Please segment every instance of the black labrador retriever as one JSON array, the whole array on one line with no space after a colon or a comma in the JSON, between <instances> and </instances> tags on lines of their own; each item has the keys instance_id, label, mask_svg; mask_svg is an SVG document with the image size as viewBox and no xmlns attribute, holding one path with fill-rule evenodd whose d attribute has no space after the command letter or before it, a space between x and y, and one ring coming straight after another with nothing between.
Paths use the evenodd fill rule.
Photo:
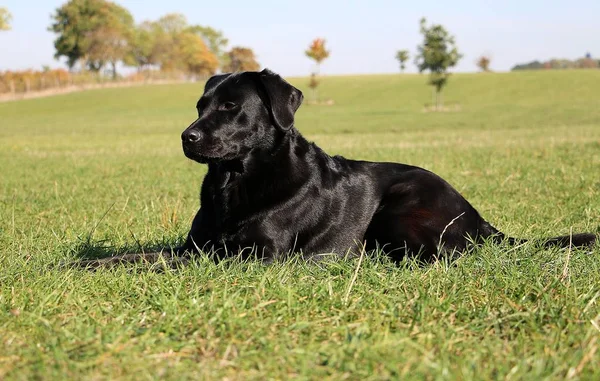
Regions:
<instances>
[{"instance_id":1,"label":"black labrador retriever","mask_svg":"<svg viewBox=\"0 0 600 381\"><path fill-rule=\"evenodd\" d=\"M339 156L330 156L313 143L307 141L294 126L294 115L304 99L302 93L278 75L268 70L212 76L206 83L204 93L197 103L198 118L181 135L183 150L188 158L209 166L201 188L201 207L193 221L191 229L184 245L172 251L170 255L185 257L198 252L211 252L219 258L232 254L255 255L268 262L291 252L299 252L310 258L332 253L340 255L379 248L396 261L411 253L426 261L434 260L439 254L464 251L470 244L487 239L517 241L504 235L483 219L477 211L448 183L432 172L410 165L349 160ZM575 247L595 244L595 234L574 234L544 240L544 244ZM138 261L142 259L154 262L160 253L128 255L101 260L96 264Z\"/></svg>"}]
</instances>

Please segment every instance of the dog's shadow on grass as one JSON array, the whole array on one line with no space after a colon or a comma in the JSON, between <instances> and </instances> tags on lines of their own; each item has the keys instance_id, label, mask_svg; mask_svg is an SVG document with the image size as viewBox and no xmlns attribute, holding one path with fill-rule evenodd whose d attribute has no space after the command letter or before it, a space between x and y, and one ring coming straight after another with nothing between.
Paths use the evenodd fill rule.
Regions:
<instances>
[{"instance_id":1,"label":"dog's shadow on grass","mask_svg":"<svg viewBox=\"0 0 600 381\"><path fill-rule=\"evenodd\" d=\"M113 245L105 241L94 241L89 239L81 241L69 250L72 259L66 262L62 262L59 267L82 268L88 268L109 267L114 265L132 263L142 263L151 264L156 262L179 264L185 262L175 254L174 249L179 246L174 242L151 242L145 245L138 244Z\"/></svg>"},{"instance_id":2,"label":"dog's shadow on grass","mask_svg":"<svg viewBox=\"0 0 600 381\"><path fill-rule=\"evenodd\" d=\"M117 265L138 263L147 264L165 264L169 267L174 267L189 263L190 258L206 255L215 263L228 262L234 263L255 260L267 265L276 263L300 261L314 264L343 261L344 256L334 255L335 259L329 257L331 255L323 256L306 257L301 253L292 253L267 261L263 258L259 258L255 255L244 255L243 251L236 255L222 256L210 251L187 255L191 253L178 254L173 251L174 248L179 247L178 242L154 242L144 245L137 243L118 246L110 244L106 241L98 241L86 240L80 242L70 249L73 259L67 263L62 263L62 266L74 268L86 268L93 269ZM402 260L394 260L389 254L379 250L371 250L365 253L365 260L377 262L390 262L399 267L405 262L416 268L421 268L431 265L432 261L424 261L414 256L408 256ZM448 261L455 262L450 258L444 258ZM360 257L357 252L353 257Z\"/></svg>"},{"instance_id":3,"label":"dog's shadow on grass","mask_svg":"<svg viewBox=\"0 0 600 381\"><path fill-rule=\"evenodd\" d=\"M88 239L86 240L82 240L72 247L70 251L73 255L74 259L89 260L99 259L128 254L147 253L165 251L180 246L178 242L166 241L152 241L145 244L140 244L139 242L129 243L122 245L115 245L105 240L94 240Z\"/></svg>"}]
</instances>

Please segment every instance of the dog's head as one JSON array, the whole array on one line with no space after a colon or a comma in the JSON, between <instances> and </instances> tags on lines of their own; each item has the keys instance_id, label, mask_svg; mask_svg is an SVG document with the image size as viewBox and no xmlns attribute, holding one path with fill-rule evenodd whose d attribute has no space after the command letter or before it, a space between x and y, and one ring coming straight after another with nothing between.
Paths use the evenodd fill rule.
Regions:
<instances>
[{"instance_id":1,"label":"dog's head","mask_svg":"<svg viewBox=\"0 0 600 381\"><path fill-rule=\"evenodd\" d=\"M254 150L269 150L276 143L278 134L287 134L294 124L294 114L304 99L301 92L276 74L266 69L261 72L246 72L213 76L207 82L202 96L197 103L198 118L181 135L184 153L188 158L202 163L242 159Z\"/></svg>"}]
</instances>

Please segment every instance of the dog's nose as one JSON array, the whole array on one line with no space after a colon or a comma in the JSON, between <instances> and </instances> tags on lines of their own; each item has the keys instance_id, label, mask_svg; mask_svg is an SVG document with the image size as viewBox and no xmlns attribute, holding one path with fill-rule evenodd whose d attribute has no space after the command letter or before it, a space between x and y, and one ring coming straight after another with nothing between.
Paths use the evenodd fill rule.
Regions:
<instances>
[{"instance_id":1,"label":"dog's nose","mask_svg":"<svg viewBox=\"0 0 600 381\"><path fill-rule=\"evenodd\" d=\"M183 142L193 143L199 141L200 139L200 134L198 131L194 130L188 130L183 132L181 137Z\"/></svg>"}]
</instances>

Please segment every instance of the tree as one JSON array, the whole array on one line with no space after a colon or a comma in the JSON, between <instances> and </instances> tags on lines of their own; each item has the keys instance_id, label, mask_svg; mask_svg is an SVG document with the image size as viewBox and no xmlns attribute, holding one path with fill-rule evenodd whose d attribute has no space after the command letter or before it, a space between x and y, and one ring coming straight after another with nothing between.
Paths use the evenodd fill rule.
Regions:
<instances>
[{"instance_id":1,"label":"tree","mask_svg":"<svg viewBox=\"0 0 600 381\"><path fill-rule=\"evenodd\" d=\"M55 50L56 48L55 58L59 58L63 56L67 58L67 64L71 70L81 58L82 59L85 53L84 42L85 35L95 29L95 24L92 20L94 14L99 13L103 1L92 1L82 0L78 1L72 0L58 8L52 18L54 22L48 29L59 35L54 42Z\"/></svg>"},{"instance_id":2,"label":"tree","mask_svg":"<svg viewBox=\"0 0 600 381\"><path fill-rule=\"evenodd\" d=\"M135 66L138 70L138 72L143 70L148 66L156 65L158 63L155 50L156 43L159 30L156 23L145 21L133 29L129 43L129 49L124 59L124 63L129 66Z\"/></svg>"},{"instance_id":3,"label":"tree","mask_svg":"<svg viewBox=\"0 0 600 381\"><path fill-rule=\"evenodd\" d=\"M56 50L55 58L66 57L70 70L80 61L92 71L100 71L108 61L113 65L113 75L116 75L115 67L117 61L124 59L127 50L125 47L131 35L133 27L133 19L130 13L124 8L114 3L103 0L70 0L58 9L52 17L54 22L48 29L59 35L54 43Z\"/></svg>"},{"instance_id":4,"label":"tree","mask_svg":"<svg viewBox=\"0 0 600 381\"><path fill-rule=\"evenodd\" d=\"M0 31L4 31L9 30L11 29L10 22L12 20L12 16L8 10L4 8L0 8Z\"/></svg>"},{"instance_id":5,"label":"tree","mask_svg":"<svg viewBox=\"0 0 600 381\"><path fill-rule=\"evenodd\" d=\"M116 29L109 27L103 27L89 33L86 37L88 41L87 59L89 67L99 70L104 66L104 63L110 63L112 68L112 78L117 79L117 73L116 66L118 62L124 59L128 52L128 37Z\"/></svg>"},{"instance_id":6,"label":"tree","mask_svg":"<svg viewBox=\"0 0 600 381\"><path fill-rule=\"evenodd\" d=\"M179 61L178 55L181 50L178 42L179 36L181 36L188 27L187 21L184 15L178 14L167 14L151 24L152 26L153 45L151 54L153 59L162 71L172 71L180 69L183 70L183 63Z\"/></svg>"},{"instance_id":7,"label":"tree","mask_svg":"<svg viewBox=\"0 0 600 381\"><path fill-rule=\"evenodd\" d=\"M182 14L176 13L171 13L163 16L158 20L156 22L159 27L167 34L172 35L176 35L184 31L188 26L186 17Z\"/></svg>"},{"instance_id":8,"label":"tree","mask_svg":"<svg viewBox=\"0 0 600 381\"><path fill-rule=\"evenodd\" d=\"M323 61L329 57L330 53L325 47L326 39L316 38L305 52L306 56L312 59L316 62L317 66L316 73L318 74L320 71L320 65Z\"/></svg>"},{"instance_id":9,"label":"tree","mask_svg":"<svg viewBox=\"0 0 600 381\"><path fill-rule=\"evenodd\" d=\"M415 61L420 73L429 69L430 74L428 83L434 87L435 108L438 110L442 108L441 91L446 84L450 75L448 69L455 66L462 57L456 47L454 37L449 34L443 26L436 23L427 28L426 19L422 18L420 22L420 31L424 38L422 45L418 46L418 52Z\"/></svg>"},{"instance_id":10,"label":"tree","mask_svg":"<svg viewBox=\"0 0 600 381\"><path fill-rule=\"evenodd\" d=\"M489 66L492 58L486 55L482 55L484 56L479 57L476 62L477 66L479 67L481 71L485 72L489 72L490 70Z\"/></svg>"},{"instance_id":11,"label":"tree","mask_svg":"<svg viewBox=\"0 0 600 381\"><path fill-rule=\"evenodd\" d=\"M124 59L125 65L134 66L140 71L149 66L158 66L163 71L183 70L184 66L178 55L181 51L181 47L178 41L188 27L186 17L180 14L168 14L155 21L145 21L133 28L129 44L128 51Z\"/></svg>"},{"instance_id":12,"label":"tree","mask_svg":"<svg viewBox=\"0 0 600 381\"><path fill-rule=\"evenodd\" d=\"M309 86L313 91L313 96L317 102L318 100L318 96L317 87L320 82L317 77L320 72L320 65L323 61L329 57L330 51L325 48L326 40L321 38L315 38L309 46L309 48L305 51L305 55L316 62L316 70L311 74L311 78Z\"/></svg>"},{"instance_id":13,"label":"tree","mask_svg":"<svg viewBox=\"0 0 600 381\"><path fill-rule=\"evenodd\" d=\"M112 68L112 76L115 80L117 76L116 66L118 61L123 61L129 52L129 43L133 36L134 27L133 18L129 12L125 8L109 2L109 7L104 11L105 23L94 30L86 34L87 52L87 59L89 63L100 63L107 62L111 64ZM103 65L96 65L100 67Z\"/></svg>"},{"instance_id":14,"label":"tree","mask_svg":"<svg viewBox=\"0 0 600 381\"><path fill-rule=\"evenodd\" d=\"M215 74L219 64L217 57L211 52L202 39L196 34L189 31L184 31L177 36L176 55L178 58L178 64L175 68L180 68L189 74L202 77L207 77Z\"/></svg>"},{"instance_id":15,"label":"tree","mask_svg":"<svg viewBox=\"0 0 600 381\"><path fill-rule=\"evenodd\" d=\"M409 59L409 51L407 50L399 50L396 55L396 58L399 62L401 71L403 72L404 71L406 66L405 64Z\"/></svg>"},{"instance_id":16,"label":"tree","mask_svg":"<svg viewBox=\"0 0 600 381\"><path fill-rule=\"evenodd\" d=\"M127 61L129 63L135 63L138 68L148 65L158 65L162 71L183 71L194 76L206 76L214 74L219 67L218 53L227 42L221 33L209 27L195 26L190 26L185 16L177 13L165 15L155 22L146 22L137 28L132 49Z\"/></svg>"},{"instance_id":17,"label":"tree","mask_svg":"<svg viewBox=\"0 0 600 381\"><path fill-rule=\"evenodd\" d=\"M206 26L194 25L196 26L190 26L188 30L200 36L208 47L211 52L219 59L220 63L220 67L224 67L228 62L230 56L225 50L228 43L228 39L224 37L223 33L210 27Z\"/></svg>"},{"instance_id":18,"label":"tree","mask_svg":"<svg viewBox=\"0 0 600 381\"><path fill-rule=\"evenodd\" d=\"M256 59L254 52L250 48L240 47L234 47L227 53L228 59L228 63L223 67L223 71L228 72L256 71L260 70L260 66Z\"/></svg>"}]
</instances>

